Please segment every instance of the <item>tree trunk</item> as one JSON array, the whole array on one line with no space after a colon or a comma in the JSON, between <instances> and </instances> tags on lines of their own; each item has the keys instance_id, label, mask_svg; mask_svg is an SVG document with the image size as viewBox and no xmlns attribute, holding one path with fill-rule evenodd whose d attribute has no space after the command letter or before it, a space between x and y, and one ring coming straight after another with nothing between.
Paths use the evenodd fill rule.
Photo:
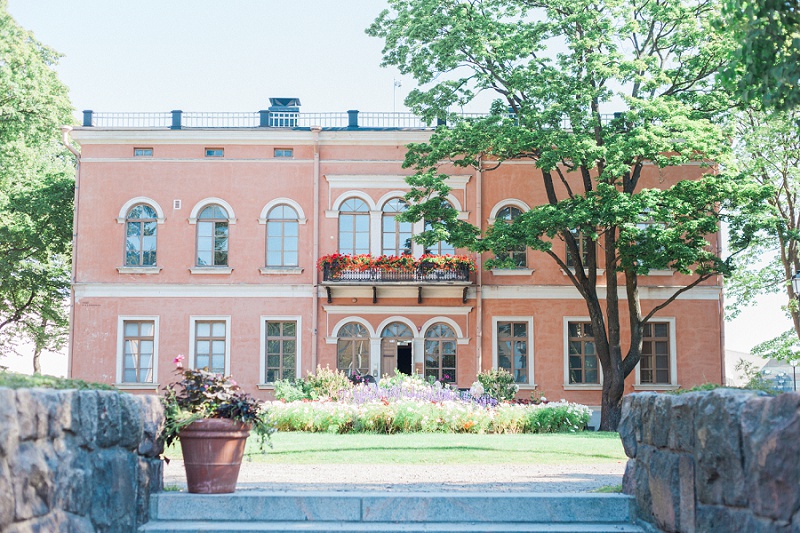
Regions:
<instances>
[{"instance_id":1,"label":"tree trunk","mask_svg":"<svg viewBox=\"0 0 800 533\"><path fill-rule=\"evenodd\" d=\"M33 354L33 371L35 375L41 374L41 370L40 357L42 350L37 342Z\"/></svg>"}]
</instances>

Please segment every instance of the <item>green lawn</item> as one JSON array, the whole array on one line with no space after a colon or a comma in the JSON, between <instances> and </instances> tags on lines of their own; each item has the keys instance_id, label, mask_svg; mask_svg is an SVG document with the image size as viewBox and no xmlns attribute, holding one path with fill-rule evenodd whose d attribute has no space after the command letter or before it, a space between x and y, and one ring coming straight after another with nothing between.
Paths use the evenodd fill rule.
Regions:
<instances>
[{"instance_id":1,"label":"green lawn","mask_svg":"<svg viewBox=\"0 0 800 533\"><path fill-rule=\"evenodd\" d=\"M569 463L573 464L617 462L627 460L617 433L541 434L479 435L471 434L409 433L389 435L379 434L337 434L282 432L272 436L273 447L265 455L249 452L258 452L257 439L253 438L248 441L249 460L277 464L307 463L372 464L510 464L531 463L546 464ZM168 457L181 457L178 448L169 450Z\"/></svg>"}]
</instances>

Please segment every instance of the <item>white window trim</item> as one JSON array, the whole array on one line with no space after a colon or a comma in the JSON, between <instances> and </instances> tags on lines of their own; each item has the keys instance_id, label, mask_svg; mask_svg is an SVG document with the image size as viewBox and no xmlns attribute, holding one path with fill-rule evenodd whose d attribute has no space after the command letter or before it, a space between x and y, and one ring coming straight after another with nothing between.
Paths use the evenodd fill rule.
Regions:
<instances>
[{"instance_id":1,"label":"white window trim","mask_svg":"<svg viewBox=\"0 0 800 533\"><path fill-rule=\"evenodd\" d=\"M573 384L569 382L569 341L568 324L571 322L591 322L590 318L585 316L581 317L569 316L563 317L563 338L564 354L563 358L564 364L564 379L563 390L602 390L603 382L603 375L602 366L598 357L598 370L599 384Z\"/></svg>"},{"instance_id":2,"label":"white window trim","mask_svg":"<svg viewBox=\"0 0 800 533\"><path fill-rule=\"evenodd\" d=\"M498 350L497 335L499 322L523 322L527 323L528 332L527 341L528 382L518 384L521 390L536 388L534 369L534 324L533 317L527 316L492 316L492 369L498 369Z\"/></svg>"},{"instance_id":3,"label":"white window trim","mask_svg":"<svg viewBox=\"0 0 800 533\"><path fill-rule=\"evenodd\" d=\"M148 275L159 274L163 267L157 266L128 266L124 267L118 267L117 269L118 273L123 274L133 274Z\"/></svg>"},{"instance_id":4,"label":"white window trim","mask_svg":"<svg viewBox=\"0 0 800 533\"><path fill-rule=\"evenodd\" d=\"M228 315L208 315L206 316L196 315L189 316L190 326L189 360L188 362L189 368L196 369L195 358L196 321L224 321L226 325L225 350L225 356L224 375L230 375L230 365L231 317Z\"/></svg>"},{"instance_id":5,"label":"white window trim","mask_svg":"<svg viewBox=\"0 0 800 533\"><path fill-rule=\"evenodd\" d=\"M236 217L233 209L227 201L214 197L208 197L195 204L191 211L188 222L193 225L197 223L197 218L202 209L212 204L216 204L221 206L227 211L229 224L236 224Z\"/></svg>"},{"instance_id":6,"label":"white window trim","mask_svg":"<svg viewBox=\"0 0 800 533\"><path fill-rule=\"evenodd\" d=\"M271 209L280 205L287 205L293 208L296 212L298 216L298 223L302 225L307 224L307 219L303 210L299 203L289 198L276 198L265 205L260 214L258 221L261 225L267 225L267 217Z\"/></svg>"},{"instance_id":7,"label":"white window trim","mask_svg":"<svg viewBox=\"0 0 800 533\"><path fill-rule=\"evenodd\" d=\"M232 273L233 269L232 267L224 266L216 266L200 267L197 266L189 268L190 273L196 275L226 275Z\"/></svg>"},{"instance_id":8,"label":"white window trim","mask_svg":"<svg viewBox=\"0 0 800 533\"><path fill-rule=\"evenodd\" d=\"M259 268L259 272L263 275L294 275L301 274L305 269L301 267L276 267L263 267Z\"/></svg>"},{"instance_id":9,"label":"white window trim","mask_svg":"<svg viewBox=\"0 0 800 533\"><path fill-rule=\"evenodd\" d=\"M492 207L487 223L490 225L495 225L497 213L503 208L508 207L516 207L524 213L530 210L530 206L523 201L515 198L503 199Z\"/></svg>"},{"instance_id":10,"label":"white window trim","mask_svg":"<svg viewBox=\"0 0 800 533\"><path fill-rule=\"evenodd\" d=\"M669 328L670 356L670 384L642 384L640 380L640 363L635 366L635 380L634 389L644 391L653 391L674 390L679 388L677 377L677 354L676 331L676 317L654 317L647 322L652 324L659 323L667 323Z\"/></svg>"},{"instance_id":11,"label":"white window trim","mask_svg":"<svg viewBox=\"0 0 800 533\"><path fill-rule=\"evenodd\" d=\"M464 345L469 344L470 338L468 337L464 337L462 328L451 318L443 316L437 316L426 321L420 328L420 337L424 339L427 331L431 326L437 323L444 323L453 329L456 336L457 345Z\"/></svg>"},{"instance_id":12,"label":"white window trim","mask_svg":"<svg viewBox=\"0 0 800 533\"><path fill-rule=\"evenodd\" d=\"M159 324L159 315L119 315L117 326L117 345L116 378L115 386L120 389L141 390L157 390L159 386L157 379L158 375ZM154 321L154 326L153 373L153 383L128 382L123 382L124 344L124 323L127 321Z\"/></svg>"},{"instance_id":13,"label":"white window trim","mask_svg":"<svg viewBox=\"0 0 800 533\"><path fill-rule=\"evenodd\" d=\"M301 360L301 350L302 316L298 315L262 315L260 318L260 372L258 382L259 387L264 386L274 387L274 382L265 382L266 370L266 325L267 321L280 321L285 322L292 321L296 322L296 367L297 377L302 377Z\"/></svg>"},{"instance_id":14,"label":"white window trim","mask_svg":"<svg viewBox=\"0 0 800 533\"><path fill-rule=\"evenodd\" d=\"M352 322L356 322L364 326L368 330L369 348L369 358L368 367L371 373L375 372L376 367L375 364L380 365L380 338L370 323L363 318L356 316L350 316L339 321L331 330L332 335L325 338L326 344L338 345L339 338L338 334L341 328L348 323ZM338 365L338 355L336 360L334 366Z\"/></svg>"},{"instance_id":15,"label":"white window trim","mask_svg":"<svg viewBox=\"0 0 800 533\"><path fill-rule=\"evenodd\" d=\"M494 268L490 270L493 275L498 276L528 276L532 275L535 269L529 268L512 268L508 269Z\"/></svg>"},{"instance_id":16,"label":"white window trim","mask_svg":"<svg viewBox=\"0 0 800 533\"><path fill-rule=\"evenodd\" d=\"M163 211L159 204L150 198L141 196L143 197L136 197L129 200L124 204L120 210L116 221L121 224L126 223L128 213L133 206L140 204L147 204L155 210L157 215L157 224L163 224L166 219Z\"/></svg>"}]
</instances>

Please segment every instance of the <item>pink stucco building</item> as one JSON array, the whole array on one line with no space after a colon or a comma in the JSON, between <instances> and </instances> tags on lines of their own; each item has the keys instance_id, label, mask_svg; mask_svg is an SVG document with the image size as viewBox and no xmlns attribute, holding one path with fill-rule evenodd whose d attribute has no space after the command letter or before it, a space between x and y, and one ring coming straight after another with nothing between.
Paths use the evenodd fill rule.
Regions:
<instances>
[{"instance_id":1,"label":"pink stucco building","mask_svg":"<svg viewBox=\"0 0 800 533\"><path fill-rule=\"evenodd\" d=\"M78 177L70 375L114 384L123 389L153 391L173 380L173 357L183 353L191 366L207 366L232 375L248 390L266 398L275 379L302 375L319 365L378 374L399 371L426 373L468 388L480 370L504 366L517 377L523 398L536 388L548 397L599 406L601 375L594 351L585 303L552 259L531 251L512 252L518 269L484 270L482 257L441 244L431 251L405 241L423 227L396 222L407 187L401 166L407 143L426 141L431 130L405 114L300 114L295 99L274 99L270 110L249 114L170 113L130 114L85 113L84 125L71 131L81 150ZM685 294L657 315L646 333L644 362L628 380L626 390L662 390L722 380L721 280L713 279ZM450 167L451 203L463 218L486 229L494 220L545 202L545 192L532 176L532 163L519 161L485 174ZM416 271L397 276L375 271L350 275L317 269L319 257L334 253L396 255L406 251L419 258L424 252L468 254L477 263L477 271ZM663 270L643 279L641 289L645 311L686 281L682 275ZM643 187L657 187L702 175L699 165L665 170L646 168Z\"/></svg>"}]
</instances>

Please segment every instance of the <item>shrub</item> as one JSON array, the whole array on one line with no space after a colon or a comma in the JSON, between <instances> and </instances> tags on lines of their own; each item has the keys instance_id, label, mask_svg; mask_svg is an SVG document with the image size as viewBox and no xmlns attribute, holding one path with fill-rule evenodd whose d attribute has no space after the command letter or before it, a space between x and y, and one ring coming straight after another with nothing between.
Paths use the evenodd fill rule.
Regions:
<instances>
[{"instance_id":1,"label":"shrub","mask_svg":"<svg viewBox=\"0 0 800 533\"><path fill-rule=\"evenodd\" d=\"M288 402L311 399L310 389L307 383L301 378L295 379L287 379L279 380L274 383L274 394L276 399L279 400Z\"/></svg>"},{"instance_id":2,"label":"shrub","mask_svg":"<svg viewBox=\"0 0 800 533\"><path fill-rule=\"evenodd\" d=\"M485 394L498 401L508 401L513 399L519 388L514 381L513 375L504 369L500 368L486 371L479 373L477 377L479 383L483 386Z\"/></svg>"},{"instance_id":3,"label":"shrub","mask_svg":"<svg viewBox=\"0 0 800 533\"><path fill-rule=\"evenodd\" d=\"M311 399L330 399L337 400L345 392L352 389L353 385L344 372L327 367L323 368L318 364L315 375L309 372L305 380L304 386L306 387Z\"/></svg>"},{"instance_id":4,"label":"shrub","mask_svg":"<svg viewBox=\"0 0 800 533\"><path fill-rule=\"evenodd\" d=\"M13 389L26 388L68 389L89 390L93 389L100 390L118 390L114 387L107 384L87 382L82 380L63 378L47 375L28 375L6 370L0 370L0 387L5 387Z\"/></svg>"}]
</instances>

